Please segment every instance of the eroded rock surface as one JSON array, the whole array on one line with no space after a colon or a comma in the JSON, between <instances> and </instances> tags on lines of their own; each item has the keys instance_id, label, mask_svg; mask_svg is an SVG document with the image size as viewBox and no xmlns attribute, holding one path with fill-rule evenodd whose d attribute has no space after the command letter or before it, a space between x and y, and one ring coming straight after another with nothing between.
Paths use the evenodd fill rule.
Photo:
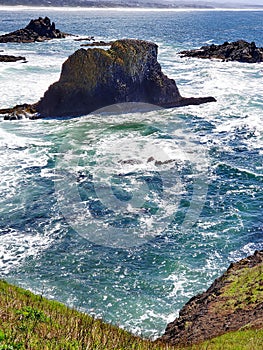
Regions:
<instances>
[{"instance_id":1,"label":"eroded rock surface","mask_svg":"<svg viewBox=\"0 0 263 350\"><path fill-rule=\"evenodd\" d=\"M219 59L225 61L235 61L251 63L258 63L263 61L263 48L258 48L254 42L249 43L243 40L238 41L229 43L228 41L221 45L217 45L213 44L212 45L204 46L199 49L184 51L180 52L180 55L184 57L193 57L207 59Z\"/></svg>"},{"instance_id":2,"label":"eroded rock surface","mask_svg":"<svg viewBox=\"0 0 263 350\"><path fill-rule=\"evenodd\" d=\"M53 39L58 39L65 38L67 34L62 32L55 27L55 23L50 21L51 20L47 17L44 18L40 17L38 19L32 20L30 22L25 28L0 36L0 43L16 42L21 43L29 43L37 41L41 41Z\"/></svg>"},{"instance_id":3,"label":"eroded rock surface","mask_svg":"<svg viewBox=\"0 0 263 350\"><path fill-rule=\"evenodd\" d=\"M192 104L196 105L208 102L212 102L217 101L212 97L194 97L186 98L181 96L174 80L169 78L163 74L161 67L157 60L157 54L158 48L156 44L144 41L127 39L112 42L110 49L106 50L99 48L78 50L65 61L62 67L61 75L59 81L51 85L40 101L33 105L33 108L39 117L67 117L85 115L103 107L118 103L129 102L142 102L163 107L175 107L188 105ZM12 111L13 116L16 112L16 106Z\"/></svg>"},{"instance_id":4,"label":"eroded rock surface","mask_svg":"<svg viewBox=\"0 0 263 350\"><path fill-rule=\"evenodd\" d=\"M80 49L70 56L63 65L61 75L59 81L50 86L48 90L37 105L37 109L42 116L68 116L85 115L99 108L116 103L129 102L144 102L153 104L164 107L172 107L190 104L198 104L215 101L214 97L194 98L185 98L181 96L174 80L169 78L163 74L161 67L157 60L157 54L158 48L156 44L144 41L125 39L116 41L112 44L110 50L104 50L99 48L91 49Z\"/></svg>"},{"instance_id":5,"label":"eroded rock surface","mask_svg":"<svg viewBox=\"0 0 263 350\"><path fill-rule=\"evenodd\" d=\"M256 251L254 255L232 264L228 269L220 278L216 279L209 289L205 292L190 299L179 313L179 317L168 325L161 340L173 345L187 345L197 343L223 334L227 332L238 330L243 327L252 328L263 328L263 251Z\"/></svg>"}]
</instances>

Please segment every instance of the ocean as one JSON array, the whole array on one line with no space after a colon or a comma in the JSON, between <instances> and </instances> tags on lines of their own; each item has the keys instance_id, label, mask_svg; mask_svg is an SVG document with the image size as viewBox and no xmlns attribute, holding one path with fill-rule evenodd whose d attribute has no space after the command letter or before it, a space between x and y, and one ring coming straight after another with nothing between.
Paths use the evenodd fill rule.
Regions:
<instances>
[{"instance_id":1,"label":"ocean","mask_svg":"<svg viewBox=\"0 0 263 350\"><path fill-rule=\"evenodd\" d=\"M24 27L33 18L49 16L60 30L83 37L94 36L98 40L114 40L120 38L137 38L156 42L159 47L158 59L165 74L175 79L182 96L214 96L218 102L201 105L169 109L153 109L141 104L124 104L107 108L103 112L71 119L56 119L9 121L0 120L0 238L0 277L15 284L88 313L140 335L153 338L163 333L167 323L174 319L185 302L208 287L232 262L251 254L257 249L263 249L263 165L263 65L182 58L177 52L209 44L242 39L256 42L257 46L263 46L262 11L194 11L188 10L180 11L101 9L33 9L32 8L0 8L0 35ZM70 54L79 49L82 42L74 41L74 36L65 39L27 44L0 44L5 54L25 56L28 63L0 63L0 108L38 101L50 84L59 79L62 64Z\"/></svg>"}]
</instances>

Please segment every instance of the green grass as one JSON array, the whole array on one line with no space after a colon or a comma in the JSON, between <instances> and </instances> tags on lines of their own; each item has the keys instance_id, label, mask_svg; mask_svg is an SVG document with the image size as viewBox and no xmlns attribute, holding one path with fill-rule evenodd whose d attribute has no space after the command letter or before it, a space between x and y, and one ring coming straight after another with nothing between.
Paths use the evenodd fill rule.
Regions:
<instances>
[{"instance_id":1,"label":"green grass","mask_svg":"<svg viewBox=\"0 0 263 350\"><path fill-rule=\"evenodd\" d=\"M218 297L213 306L214 312L222 313L227 314L231 313L238 309L248 310L256 307L263 303L263 265L259 265L252 268L245 268L232 272L232 274L226 278L226 284L222 290L222 294Z\"/></svg>"},{"instance_id":2,"label":"green grass","mask_svg":"<svg viewBox=\"0 0 263 350\"><path fill-rule=\"evenodd\" d=\"M69 308L55 301L50 301L40 296L35 295L28 291L11 285L4 281L0 281L0 350L24 350L28 349L37 350L78 350L82 349L101 350L149 350L147 349L160 350L164 349L168 350L176 348L159 343L154 343L148 340L144 340L129 333L117 327L105 323L100 320L96 320L88 315ZM191 350L216 349L241 349L262 350L263 346L263 330L244 330L227 334L204 343L186 348Z\"/></svg>"},{"instance_id":3,"label":"green grass","mask_svg":"<svg viewBox=\"0 0 263 350\"><path fill-rule=\"evenodd\" d=\"M193 346L188 349L195 350L226 350L263 350L263 329L259 330L241 330L237 332L231 332L202 343L201 345Z\"/></svg>"},{"instance_id":4,"label":"green grass","mask_svg":"<svg viewBox=\"0 0 263 350\"><path fill-rule=\"evenodd\" d=\"M251 268L247 268L237 271L236 274L231 276L230 283L225 289L223 295L228 297L232 297L236 299L236 304L240 307L246 308L246 306L253 304L259 304L263 302L263 269L262 265Z\"/></svg>"}]
</instances>

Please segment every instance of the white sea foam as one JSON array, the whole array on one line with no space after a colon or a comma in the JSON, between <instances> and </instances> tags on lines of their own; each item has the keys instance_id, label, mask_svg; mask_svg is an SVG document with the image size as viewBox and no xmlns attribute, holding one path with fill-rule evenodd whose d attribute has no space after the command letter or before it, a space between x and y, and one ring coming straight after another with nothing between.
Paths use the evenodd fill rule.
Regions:
<instances>
[{"instance_id":1,"label":"white sea foam","mask_svg":"<svg viewBox=\"0 0 263 350\"><path fill-rule=\"evenodd\" d=\"M31 257L35 257L41 252L49 247L53 240L52 238L48 236L50 233L43 235L37 232L31 231L25 232L17 231L14 229L8 229L6 230L0 229L1 244L0 247L0 266L1 274L8 274L11 270L24 263L25 259Z\"/></svg>"},{"instance_id":2,"label":"white sea foam","mask_svg":"<svg viewBox=\"0 0 263 350\"><path fill-rule=\"evenodd\" d=\"M10 227L0 227L0 236L1 240L0 253L0 263L1 273L7 274L12 269L23 263L26 258L34 256L48 247L53 240L52 238L53 227L47 227L43 230L30 228L26 230L19 230L12 227L18 217L25 212L28 199L33 193L27 193L27 187L31 180L32 174L26 170L35 167L44 167L47 163L48 157L43 152L43 148L49 145L47 141L41 142L41 139L23 135L23 129L28 131L31 127L28 121L17 124L17 131L14 124L9 124L7 129L0 128L0 149L1 153L0 162L0 174L1 178L0 187L1 196L0 201L0 216L3 218L9 218L10 222ZM2 127L6 123L1 123Z\"/></svg>"},{"instance_id":3,"label":"white sea foam","mask_svg":"<svg viewBox=\"0 0 263 350\"><path fill-rule=\"evenodd\" d=\"M140 173L149 174L156 170L169 171L176 164L177 174L185 169L185 164L190 156L191 152L176 152L175 141L182 139L180 128L196 137L187 138L191 145L203 145L212 154L211 179L211 191L206 199L204 211L192 230L180 230L174 221L163 237L153 235L144 248L138 247L124 251L100 247L84 242L75 232L65 243L65 251L59 252L58 259L63 256L58 267L54 257L52 271L46 271L44 280L49 297L55 297L106 319L139 334L158 336L168 321L172 321L188 298L203 290L224 271L230 261L238 259L262 247L261 243L254 244L246 234L249 210L253 210L255 230L261 231L260 212L257 206L260 202L261 184L258 180L262 173L262 65L180 58L177 52L192 46L192 42L177 43L175 38L173 46L159 41L159 60L166 75L174 78L183 96L202 96L211 95L217 98L216 103L143 113L134 113L91 115L69 120L53 120L0 122L0 167L1 179L0 216L5 224L0 229L1 238L0 257L2 274L8 274L20 267L20 274L26 263L41 256L36 267L22 276L24 286L29 288L35 279L29 274L41 272L41 264L46 264L44 252L51 248L59 234L64 235L66 224L54 199L52 180L56 182L62 176L57 171L55 162L61 155L59 148L63 142L85 155L84 161L69 169L77 184L84 186L87 179L83 170L89 169L95 176L103 178L102 186L110 185L112 174ZM4 50L9 54L26 56L28 63L0 64L0 108L26 102L36 102L52 82L58 80L62 63L79 45L72 37L64 40L28 45L5 45ZM161 214L172 216L177 209L176 194L183 199L181 211L187 210L192 198L192 184L195 177L188 173L178 185L173 177L167 179L167 197L145 196L160 207ZM134 142L138 145L145 140L151 147L142 151L135 147L136 153L117 152L119 146ZM163 149L161 161L176 159L175 163L161 164L158 169L154 162L147 162L155 148ZM124 181L120 186L130 194L139 186L137 178L130 176L130 183ZM154 228L152 217L140 215L139 225L149 232ZM126 208L133 216L142 214L132 201ZM95 218L78 210L79 220L89 219L96 223ZM234 173L249 179L240 185L235 183ZM46 204L41 212L44 216L37 219L33 216L29 223L31 211L35 214L40 214L38 206ZM108 9L87 9L93 13L108 13ZM243 145L250 158L244 159L245 152L234 149ZM102 224L105 231L109 225L109 214ZM88 165L88 155L93 154L95 163ZM71 161L75 153L69 152L64 158ZM114 127L131 125L122 131ZM39 14L39 9L30 9L33 14ZM213 35L205 41L214 43ZM36 197L46 191L40 201ZM115 159L116 153L124 158ZM78 8L67 11L84 11ZM122 164L118 160L129 160ZM45 218L47 211L51 217ZM85 250L85 244L89 245L89 249ZM139 160L133 163L128 159ZM54 12L59 9L47 9ZM21 13L28 11L25 7Z\"/></svg>"}]
</instances>

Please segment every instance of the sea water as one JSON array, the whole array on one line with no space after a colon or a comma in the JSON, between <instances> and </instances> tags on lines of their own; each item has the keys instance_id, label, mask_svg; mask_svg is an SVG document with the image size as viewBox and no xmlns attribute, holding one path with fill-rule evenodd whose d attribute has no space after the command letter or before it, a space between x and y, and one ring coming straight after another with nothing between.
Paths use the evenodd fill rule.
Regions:
<instances>
[{"instance_id":1,"label":"sea water","mask_svg":"<svg viewBox=\"0 0 263 350\"><path fill-rule=\"evenodd\" d=\"M129 104L114 106L99 113L72 119L59 119L8 121L0 120L0 238L0 272L1 278L104 319L138 334L155 337L162 333L167 323L177 316L179 310L190 297L206 289L232 262L251 254L257 249L263 249L262 191L263 179L262 159L263 109L263 65L181 58L178 51L213 43L243 39L263 46L262 11L159 11L87 10L0 8L0 35L23 27L33 18L49 16L59 29L82 37L93 36L98 40L112 40L126 37L155 41L159 46L159 61L165 74L175 79L182 96L214 96L218 102L196 106L189 106L167 110L139 104ZM62 63L82 44L73 38L28 44L2 43L0 48L6 54L25 56L28 63L0 63L0 108L38 101L50 84L59 79Z\"/></svg>"}]
</instances>

